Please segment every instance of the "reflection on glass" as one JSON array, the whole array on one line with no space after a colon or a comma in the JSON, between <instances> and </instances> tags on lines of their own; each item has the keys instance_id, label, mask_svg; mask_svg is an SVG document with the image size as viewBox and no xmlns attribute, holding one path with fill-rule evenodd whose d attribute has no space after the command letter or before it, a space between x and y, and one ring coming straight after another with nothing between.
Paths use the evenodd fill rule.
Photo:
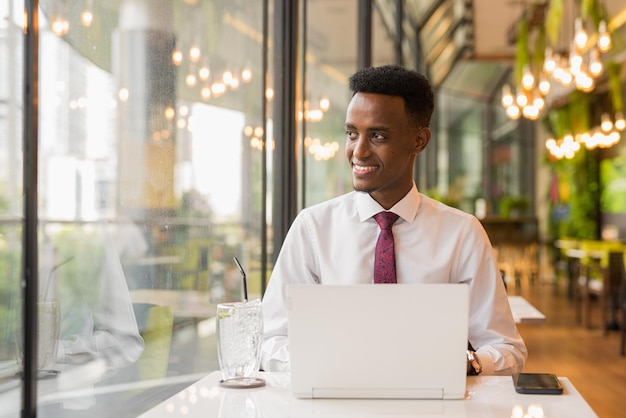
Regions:
<instances>
[{"instance_id":1,"label":"reflection on glass","mask_svg":"<svg viewBox=\"0 0 626 418\"><path fill-rule=\"evenodd\" d=\"M120 260L118 250L102 225L93 224L84 226L59 225L50 224L45 227L46 235L42 246L41 269L40 277L46 277L41 273L52 270L48 263L58 266L58 260L72 260L61 268L57 269L50 278L46 299L58 301L60 316L60 343L57 358L59 363L79 364L100 358L105 360L110 369L123 367L136 363L143 350L143 341L139 333L127 284ZM132 251L132 249L119 247L119 251Z\"/></svg>"},{"instance_id":2,"label":"reflection on glass","mask_svg":"<svg viewBox=\"0 0 626 418\"><path fill-rule=\"evenodd\" d=\"M241 299L243 290L237 270L229 260L235 255L247 266L250 298L261 295L262 182L265 163L272 160L270 147L266 159L243 133L245 126L253 127L259 143L272 139L265 120L262 65L262 2L140 0L112 2L93 1L73 2L50 0L41 2L39 137L40 286L51 267L69 257L73 260L51 274L49 296L58 302L60 325L55 368L63 369L44 399L75 375L83 388L94 387L93 398L70 405L66 403L44 407L89 409L92 416L135 416L152 405L140 403L141 398L155 404L168 397L167 389L157 396L146 396L151 380L218 370L214 326L210 326L218 303ZM18 316L21 238L21 185L15 173L21 173L21 83L21 15L13 1L0 4L0 52L0 274L0 376L16 373L18 323L9 316ZM113 403L103 389L122 383L130 386L128 398L117 394ZM106 367L92 374L85 368L95 362ZM80 379L96 375L91 383Z\"/></svg>"}]
</instances>

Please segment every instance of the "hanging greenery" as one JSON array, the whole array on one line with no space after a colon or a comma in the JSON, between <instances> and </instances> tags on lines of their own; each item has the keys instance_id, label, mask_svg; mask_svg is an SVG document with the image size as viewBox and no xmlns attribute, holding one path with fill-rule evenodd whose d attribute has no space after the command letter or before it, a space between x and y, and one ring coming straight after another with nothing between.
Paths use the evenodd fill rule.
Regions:
<instances>
[{"instance_id":1,"label":"hanging greenery","mask_svg":"<svg viewBox=\"0 0 626 418\"><path fill-rule=\"evenodd\" d=\"M524 13L519 23L516 45L516 57L513 78L514 83L517 85L521 84L524 68L528 65L530 60L529 56L528 39L529 35L528 26L528 14Z\"/></svg>"},{"instance_id":2,"label":"hanging greenery","mask_svg":"<svg viewBox=\"0 0 626 418\"><path fill-rule=\"evenodd\" d=\"M621 84L620 76L621 72L621 64L613 61L608 63L607 63L606 67L608 75L609 85L609 90L612 104L615 111L624 111L623 102Z\"/></svg>"},{"instance_id":3,"label":"hanging greenery","mask_svg":"<svg viewBox=\"0 0 626 418\"><path fill-rule=\"evenodd\" d=\"M575 90L568 98L568 102L560 107L551 109L544 120L545 126L554 138L562 138L568 134L576 135L588 132L591 128L591 98L589 94Z\"/></svg>"},{"instance_id":4,"label":"hanging greenery","mask_svg":"<svg viewBox=\"0 0 626 418\"><path fill-rule=\"evenodd\" d=\"M559 185L556 199L551 199L551 215L549 219L549 229L552 239L563 237L569 237L581 239L598 239L598 208L599 194L597 150L591 151L583 149L570 160L551 161L551 165Z\"/></svg>"},{"instance_id":5,"label":"hanging greenery","mask_svg":"<svg viewBox=\"0 0 626 418\"><path fill-rule=\"evenodd\" d=\"M563 18L563 0L553 0L550 1L545 24L548 36L551 44L557 44Z\"/></svg>"}]
</instances>

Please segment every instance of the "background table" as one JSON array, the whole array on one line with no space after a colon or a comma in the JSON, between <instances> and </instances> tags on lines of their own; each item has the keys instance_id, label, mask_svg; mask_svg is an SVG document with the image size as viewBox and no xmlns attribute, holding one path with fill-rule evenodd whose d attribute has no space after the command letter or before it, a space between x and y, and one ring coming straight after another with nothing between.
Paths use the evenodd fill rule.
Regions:
<instances>
[{"instance_id":1,"label":"background table","mask_svg":"<svg viewBox=\"0 0 626 418\"><path fill-rule=\"evenodd\" d=\"M544 314L542 313L524 298L520 296L509 296L508 298L513 316L516 323L540 322L544 322L546 318Z\"/></svg>"}]
</instances>

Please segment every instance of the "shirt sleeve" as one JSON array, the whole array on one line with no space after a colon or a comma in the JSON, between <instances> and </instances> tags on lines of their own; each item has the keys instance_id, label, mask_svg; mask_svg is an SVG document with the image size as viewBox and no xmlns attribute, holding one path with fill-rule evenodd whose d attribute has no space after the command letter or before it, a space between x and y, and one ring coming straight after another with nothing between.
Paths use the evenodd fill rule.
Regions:
<instances>
[{"instance_id":1,"label":"shirt sleeve","mask_svg":"<svg viewBox=\"0 0 626 418\"><path fill-rule=\"evenodd\" d=\"M261 359L261 368L266 371L289 371L288 329L287 322L286 289L289 284L313 284L320 283L314 247L306 219L306 212L302 212L296 219L287 234L273 270L262 302L264 322L264 330Z\"/></svg>"},{"instance_id":2,"label":"shirt sleeve","mask_svg":"<svg viewBox=\"0 0 626 418\"><path fill-rule=\"evenodd\" d=\"M463 242L460 252L459 263L456 267L459 276L470 284L469 341L474 348L483 368L483 374L490 375L507 375L521 371L527 357L527 349L518 331L512 315L505 287L498 268L490 242L484 230L477 219L473 218L469 225L467 238Z\"/></svg>"},{"instance_id":3,"label":"shirt sleeve","mask_svg":"<svg viewBox=\"0 0 626 418\"><path fill-rule=\"evenodd\" d=\"M93 274L98 279L92 284L99 287L94 301L79 300L76 308L68 313L67 319L71 321L83 321L76 333L61 339L58 350L57 359L60 363L76 364L99 358L105 359L109 368L118 368L127 366L136 362L144 350L144 342L139 332L129 292L119 258L110 240L106 236L102 243L103 262ZM79 295L72 295L77 299L81 299Z\"/></svg>"}]
</instances>

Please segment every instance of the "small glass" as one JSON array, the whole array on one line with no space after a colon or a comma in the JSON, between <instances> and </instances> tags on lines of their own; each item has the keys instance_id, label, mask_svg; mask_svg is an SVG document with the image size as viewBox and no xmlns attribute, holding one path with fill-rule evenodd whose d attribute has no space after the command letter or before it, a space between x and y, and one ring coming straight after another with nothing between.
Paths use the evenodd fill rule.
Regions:
<instances>
[{"instance_id":1,"label":"small glass","mask_svg":"<svg viewBox=\"0 0 626 418\"><path fill-rule=\"evenodd\" d=\"M264 386L264 380L256 377L260 365L261 343L263 325L262 318L262 306L260 300L217 304L217 339L218 357L223 380L220 382L221 386L232 388L250 388Z\"/></svg>"},{"instance_id":2,"label":"small glass","mask_svg":"<svg viewBox=\"0 0 626 418\"><path fill-rule=\"evenodd\" d=\"M55 300L37 301L38 319L38 351L37 362L38 378L43 378L52 377L58 374L58 370L55 369L57 360L57 354L60 336L60 322L58 301ZM23 332L20 316L17 336L19 360L23 367Z\"/></svg>"},{"instance_id":3,"label":"small glass","mask_svg":"<svg viewBox=\"0 0 626 418\"><path fill-rule=\"evenodd\" d=\"M38 302L39 325L38 340L38 369L43 370L50 371L54 369L56 365L60 330L58 302L54 301L42 301Z\"/></svg>"}]
</instances>

